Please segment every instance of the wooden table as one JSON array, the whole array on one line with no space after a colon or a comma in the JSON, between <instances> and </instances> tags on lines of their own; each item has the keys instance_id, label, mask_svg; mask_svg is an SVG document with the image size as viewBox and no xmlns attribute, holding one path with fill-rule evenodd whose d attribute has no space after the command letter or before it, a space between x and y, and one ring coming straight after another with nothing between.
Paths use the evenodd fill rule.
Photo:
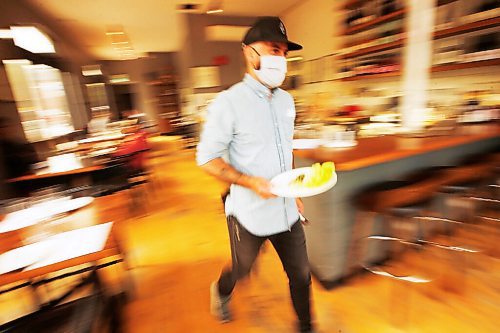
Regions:
<instances>
[{"instance_id":1,"label":"wooden table","mask_svg":"<svg viewBox=\"0 0 500 333\"><path fill-rule=\"evenodd\" d=\"M32 180L52 178L54 177L82 175L90 173L99 170L103 168L103 164L98 160L91 158L82 158L72 153L50 157L46 162L47 166L38 170L33 173L13 178L7 180L7 183L14 183Z\"/></svg>"},{"instance_id":2,"label":"wooden table","mask_svg":"<svg viewBox=\"0 0 500 333\"><path fill-rule=\"evenodd\" d=\"M122 260L124 255L116 234L116 227L113 223L107 236L104 247L100 250L96 252L69 258L40 267L7 273L0 275L0 286L3 286L14 283L21 283L52 273L65 269L81 265L95 262L117 256ZM99 225L103 225L106 217L99 214L98 208L106 204L106 198L97 198L90 205L78 211L48 222L52 225L49 230L56 236L77 230L85 230L85 228L91 228ZM23 236L27 231L28 227L23 229L7 232L9 233L0 233L0 241L5 242L13 242L22 240ZM26 245L17 243L17 246Z\"/></svg>"},{"instance_id":3,"label":"wooden table","mask_svg":"<svg viewBox=\"0 0 500 333\"><path fill-rule=\"evenodd\" d=\"M494 124L469 125L461 126L448 136L414 137L405 137L392 135L359 139L357 146L349 148L319 148L307 150L294 150L295 167L309 166L316 162L334 161L339 181L333 189L320 195L303 199L305 207L305 216L312 222L310 227L305 228L310 265L316 277L327 288L335 285L347 274L344 270L356 209L353 205L353 198L366 188L377 183L401 178L410 173L429 167L457 164L466 156L483 152L500 146L500 125ZM380 259L381 254L376 251L370 251L370 260ZM381 226L375 222L376 228ZM373 230L374 234L381 230Z\"/></svg>"},{"instance_id":4,"label":"wooden table","mask_svg":"<svg viewBox=\"0 0 500 333\"><path fill-rule=\"evenodd\" d=\"M43 303L38 301L38 310L15 319L15 322L0 323L0 329L7 328L20 322L30 321L33 316L43 316L48 309L56 308L76 291L87 285L91 285L95 294L93 294L101 304L108 304L110 296L105 294L102 288L102 282L97 273L99 269L119 263L124 263L126 270L125 255L123 249L120 244L115 224L111 222L103 223L106 218L101 212L106 208L107 202L106 198L97 198L94 203L78 211L56 220L57 224L50 230L56 232L56 234L44 240L50 244L48 255L44 255L41 260L23 270L0 274L0 294L5 294L18 289L30 287L37 301L37 287L74 275L82 275L81 281L62 294ZM86 237L95 239L95 235L101 237L100 241L103 246L95 251L87 247ZM131 283L131 278L127 273L123 280L128 284L123 291L130 291ZM16 239L0 233L0 243L8 242ZM119 320L119 309L114 309L113 320ZM22 234L22 230L18 230L18 236Z\"/></svg>"}]
</instances>

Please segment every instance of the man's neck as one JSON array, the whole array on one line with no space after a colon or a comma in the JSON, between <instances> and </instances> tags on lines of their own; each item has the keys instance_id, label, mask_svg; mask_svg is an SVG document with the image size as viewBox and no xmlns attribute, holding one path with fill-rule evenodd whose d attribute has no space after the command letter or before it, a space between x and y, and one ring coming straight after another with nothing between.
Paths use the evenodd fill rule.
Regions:
<instances>
[{"instance_id":1,"label":"man's neck","mask_svg":"<svg viewBox=\"0 0 500 333\"><path fill-rule=\"evenodd\" d=\"M247 70L247 74L249 75L258 82L264 85L265 86L259 79L255 73L254 71Z\"/></svg>"},{"instance_id":2,"label":"man's neck","mask_svg":"<svg viewBox=\"0 0 500 333\"><path fill-rule=\"evenodd\" d=\"M278 88L270 88L259 79L256 75L254 71L247 70L247 74L251 76L254 79L265 87L270 90L271 94L272 93Z\"/></svg>"}]
</instances>

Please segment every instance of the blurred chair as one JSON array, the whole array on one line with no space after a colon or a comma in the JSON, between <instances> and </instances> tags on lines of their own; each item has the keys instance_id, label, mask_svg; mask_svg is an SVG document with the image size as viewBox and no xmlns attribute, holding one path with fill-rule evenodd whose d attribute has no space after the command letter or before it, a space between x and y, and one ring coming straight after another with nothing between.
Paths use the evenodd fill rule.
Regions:
<instances>
[{"instance_id":1,"label":"blurred chair","mask_svg":"<svg viewBox=\"0 0 500 333\"><path fill-rule=\"evenodd\" d=\"M90 273L82 277L79 283L61 296L54 299L47 303L41 305L40 309L35 312L22 317L0 326L0 332L24 333L26 332L49 333L64 333L69 332L76 333L109 332L117 333L122 331L122 320L123 302L117 302L117 296L112 296L106 295L96 270L92 270ZM89 295L79 297L75 300L64 302L76 291L86 286L92 286ZM41 283L35 283L37 286Z\"/></svg>"},{"instance_id":2,"label":"blurred chair","mask_svg":"<svg viewBox=\"0 0 500 333\"><path fill-rule=\"evenodd\" d=\"M361 267L365 259L364 237L371 235L377 221L381 220L383 229L382 233L386 236L396 237L400 233L404 239L415 240L421 237L423 231L419 229L420 225L415 223L411 218L424 214L433 198L434 193L441 183L435 178L429 177L422 179L390 181L377 184L363 191L355 197L355 205L357 209L356 216L352 231L345 271L350 274L354 273L356 269ZM383 260L397 252L397 248L391 248L389 254L375 260Z\"/></svg>"},{"instance_id":3,"label":"blurred chair","mask_svg":"<svg viewBox=\"0 0 500 333\"><path fill-rule=\"evenodd\" d=\"M483 154L470 156L462 160L460 164L453 168L448 168L441 171L439 176L443 177L443 182L439 192L444 194L447 198L446 203L453 205L456 198L460 198L472 195L486 186L496 177L495 174L497 169L500 164L500 155L498 154ZM451 216L450 208L446 214L451 218L473 218L473 210L468 211L468 216ZM459 200L458 205L464 202Z\"/></svg>"},{"instance_id":4,"label":"blurred chair","mask_svg":"<svg viewBox=\"0 0 500 333\"><path fill-rule=\"evenodd\" d=\"M398 327L407 328L410 322L410 314L412 310L411 299L412 295L415 291L414 289L419 285L425 285L431 282L432 280L427 271L423 268L413 264L414 262L406 260L406 261L399 260L385 263L377 266L367 265L363 266L365 270L375 275L389 280L393 282L390 286L389 303L387 311L388 318L392 325ZM417 256L422 245L415 243L392 237L380 236L368 236L363 241L372 241L396 243L403 246L406 253L412 251ZM379 304L385 304L382 300Z\"/></svg>"},{"instance_id":5,"label":"blurred chair","mask_svg":"<svg viewBox=\"0 0 500 333\"><path fill-rule=\"evenodd\" d=\"M154 136L148 137L148 143L150 147L150 150L147 156L147 163L151 172L153 183L160 185L157 187L164 188L167 184L165 177L168 173L168 169L172 159L176 157L185 147L185 141L182 136L174 135L158 135Z\"/></svg>"}]
</instances>

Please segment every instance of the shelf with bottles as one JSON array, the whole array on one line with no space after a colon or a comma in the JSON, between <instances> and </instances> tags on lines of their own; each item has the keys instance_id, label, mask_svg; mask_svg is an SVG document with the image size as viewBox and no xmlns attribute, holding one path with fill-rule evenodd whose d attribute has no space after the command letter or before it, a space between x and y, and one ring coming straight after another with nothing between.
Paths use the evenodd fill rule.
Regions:
<instances>
[{"instance_id":1,"label":"shelf with bottles","mask_svg":"<svg viewBox=\"0 0 500 333\"><path fill-rule=\"evenodd\" d=\"M405 37L402 33L401 35L395 35L390 37L389 42L387 37L376 38L366 42L362 45L357 45L353 50L345 50L337 55L341 59L352 58L384 51L393 50L402 47L405 42ZM434 33L434 40L456 36L462 34L479 31L500 26L500 17L493 18L444 29L438 30Z\"/></svg>"},{"instance_id":2,"label":"shelf with bottles","mask_svg":"<svg viewBox=\"0 0 500 333\"><path fill-rule=\"evenodd\" d=\"M349 35L364 31L371 28L403 18L406 12L406 9L400 9L390 13L370 20L363 23L359 23L354 25L350 25L349 27L344 30L344 35Z\"/></svg>"},{"instance_id":3,"label":"shelf with bottles","mask_svg":"<svg viewBox=\"0 0 500 333\"><path fill-rule=\"evenodd\" d=\"M473 32L466 35L461 35L445 38L434 42L433 65L456 64L500 59L500 30L493 28L477 32Z\"/></svg>"},{"instance_id":4,"label":"shelf with bottles","mask_svg":"<svg viewBox=\"0 0 500 333\"><path fill-rule=\"evenodd\" d=\"M500 66L500 59L491 59L489 60L474 61L468 62L458 63L438 65L431 68L432 73L442 72L446 72L465 69L487 67ZM380 73L368 74L354 75L340 78L341 81L351 81L371 79L391 77L401 76L401 70L399 69L392 71L388 71Z\"/></svg>"},{"instance_id":5,"label":"shelf with bottles","mask_svg":"<svg viewBox=\"0 0 500 333\"><path fill-rule=\"evenodd\" d=\"M153 95L155 96L154 103L156 106L160 132L165 134L172 133L173 129L171 122L175 122L180 115L180 103L179 98L178 83L176 75L169 70L165 70L159 72L151 73L149 84Z\"/></svg>"},{"instance_id":6,"label":"shelf with bottles","mask_svg":"<svg viewBox=\"0 0 500 333\"><path fill-rule=\"evenodd\" d=\"M361 43L355 43L350 47L346 47L337 53L339 58L342 59L352 58L379 52L396 49L401 47L404 45L406 37L405 33L401 31L396 31L396 33L391 35L386 33L379 37L375 37L364 41ZM434 38L435 40L483 30L500 26L500 16L498 16L481 19L483 18L479 17L480 21L466 22L469 20L459 20L467 23L444 28L434 31Z\"/></svg>"},{"instance_id":7,"label":"shelf with bottles","mask_svg":"<svg viewBox=\"0 0 500 333\"><path fill-rule=\"evenodd\" d=\"M369 1L374 1L372 0L347 0L344 5L343 8L346 9L353 9L361 6L365 3ZM438 6L453 2L458 1L456 0L438 0Z\"/></svg>"}]
</instances>

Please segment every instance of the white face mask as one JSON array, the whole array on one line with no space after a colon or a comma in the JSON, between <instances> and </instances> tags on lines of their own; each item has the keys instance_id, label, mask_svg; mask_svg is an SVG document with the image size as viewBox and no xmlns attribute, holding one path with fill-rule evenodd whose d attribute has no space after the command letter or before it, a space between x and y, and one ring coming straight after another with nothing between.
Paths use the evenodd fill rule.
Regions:
<instances>
[{"instance_id":1,"label":"white face mask","mask_svg":"<svg viewBox=\"0 0 500 333\"><path fill-rule=\"evenodd\" d=\"M260 58L260 69L254 69L256 75L262 83L271 89L278 87L282 84L285 78L287 70L287 65L286 58L282 56L262 55Z\"/></svg>"}]
</instances>

